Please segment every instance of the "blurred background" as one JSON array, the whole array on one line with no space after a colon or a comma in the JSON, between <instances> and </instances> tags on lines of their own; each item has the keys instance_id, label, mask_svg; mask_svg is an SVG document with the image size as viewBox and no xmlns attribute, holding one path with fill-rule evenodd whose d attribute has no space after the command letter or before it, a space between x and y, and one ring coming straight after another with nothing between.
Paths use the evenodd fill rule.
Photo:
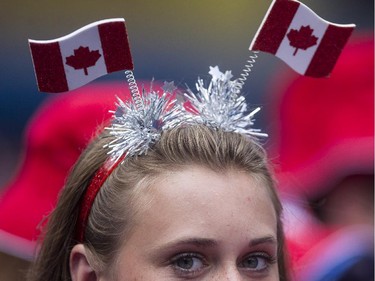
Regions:
<instances>
[{"instance_id":1,"label":"blurred background","mask_svg":"<svg viewBox=\"0 0 375 281\"><path fill-rule=\"evenodd\" d=\"M195 0L183 1L171 0L147 1L143 0L81 1L26 1L14 0L2 2L0 12L0 29L1 35L0 64L0 193L14 177L20 167L25 144L24 131L31 117L40 105L50 99L51 95L38 92L34 75L27 39L43 40L52 39L65 35L89 23L102 19L120 17L125 18L135 67L134 72L137 79L142 80L152 79L174 81L177 86L182 87L186 84L193 88L197 77L206 78L210 66L218 65L222 71L231 70L235 77L239 76L249 54L248 47L272 1L246 0L227 1L219 0ZM280 116L275 115L280 105L279 101L288 90L288 85L299 77L277 58L261 52L255 67L244 88L248 103L262 106L263 110L257 116L256 128L261 128L270 135L265 145L275 162L283 169L282 161L284 157L279 148L282 132L278 123ZM303 2L323 18L329 21L342 24L355 23L357 27L350 40L367 37L373 40L374 14L374 2L370 0L304 0ZM299 213L320 195L310 199L295 191L296 187L283 179L285 173L281 173L281 188L292 207ZM120 81L125 83L124 74L120 71L98 79L97 82ZM373 105L366 116L373 128ZM319 89L321 81L314 79L313 86ZM0 261L0 280L3 267ZM373 74L373 67L367 71ZM309 103L300 106L310 107ZM336 74L334 68L332 78Z\"/></svg>"}]
</instances>

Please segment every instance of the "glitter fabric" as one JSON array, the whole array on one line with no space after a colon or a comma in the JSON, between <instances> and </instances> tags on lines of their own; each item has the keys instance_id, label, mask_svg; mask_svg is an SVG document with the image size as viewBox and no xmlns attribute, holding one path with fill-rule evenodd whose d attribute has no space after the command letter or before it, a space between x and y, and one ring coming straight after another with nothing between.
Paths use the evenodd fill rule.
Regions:
<instances>
[{"instance_id":1,"label":"glitter fabric","mask_svg":"<svg viewBox=\"0 0 375 281\"><path fill-rule=\"evenodd\" d=\"M210 67L210 74L212 78L207 88L205 87L202 79L198 79L196 86L196 93L189 89L184 95L188 101L188 111L177 100L170 98L175 89L173 82L165 82L162 95L151 89L148 93L144 88L141 95L134 95L132 101L125 103L119 98L111 127L106 128L115 138L104 147L109 147L109 153L114 161L124 155L129 156L146 154L148 149L159 140L161 134L164 130L185 124L199 123L210 127L243 134L249 137L264 137L268 134L261 133L259 129L251 128L254 124L254 115L260 110L259 106L252 111L248 111L245 97L239 93L241 86L239 80L232 80L231 70L223 73L217 67Z\"/></svg>"},{"instance_id":2,"label":"glitter fabric","mask_svg":"<svg viewBox=\"0 0 375 281\"><path fill-rule=\"evenodd\" d=\"M227 131L239 133L251 137L266 137L268 134L261 133L259 129L251 128L254 124L254 115L261 109L258 107L251 111L247 110L247 105L244 96L240 94L239 90L242 86L238 80L231 80L233 76L229 70L224 73L220 72L219 68L217 67L210 67L211 80L207 87L205 87L203 80L199 78L196 84L196 94L189 88L185 96L190 103L192 111L198 114L197 121L210 127L215 128L219 128Z\"/></svg>"},{"instance_id":3,"label":"glitter fabric","mask_svg":"<svg viewBox=\"0 0 375 281\"><path fill-rule=\"evenodd\" d=\"M162 94L152 90L148 92L144 88L141 95L133 98L131 102L125 103L119 97L117 104L118 108L114 114L114 118L111 126L105 129L110 130L110 135L116 137L105 146L110 149L109 153L113 159L118 159L125 153L130 156L146 154L148 149L156 142L158 141L162 132L167 129L191 122L194 119L192 114L188 113L182 105L178 104L176 99L171 99L171 93L164 90Z\"/></svg>"}]
</instances>

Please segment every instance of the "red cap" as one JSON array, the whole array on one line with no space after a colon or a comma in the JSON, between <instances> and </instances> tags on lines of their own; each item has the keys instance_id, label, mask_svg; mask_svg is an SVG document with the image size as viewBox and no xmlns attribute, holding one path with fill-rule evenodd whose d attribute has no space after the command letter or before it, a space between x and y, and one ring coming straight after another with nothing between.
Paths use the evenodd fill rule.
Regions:
<instances>
[{"instance_id":1,"label":"red cap","mask_svg":"<svg viewBox=\"0 0 375 281\"><path fill-rule=\"evenodd\" d=\"M0 251L27 259L33 257L36 241L40 232L40 226L42 219L50 213L56 204L58 194L63 186L68 173L93 136L95 136L100 125L109 121L112 115L109 111L115 109L116 96L126 100L129 96L129 91L126 83L113 83L93 84L68 93L60 94L49 97L33 116L28 125L25 135L25 145L22 163L16 175L9 185L3 188L3 193L0 197Z\"/></svg>"},{"instance_id":2,"label":"red cap","mask_svg":"<svg viewBox=\"0 0 375 281\"><path fill-rule=\"evenodd\" d=\"M358 38L349 43L342 53L330 77L326 79L318 79L299 76L290 73L278 76L268 97L270 105L275 106L269 110L274 114L269 121L272 125L276 123L276 129L271 135L271 140L277 140L272 154L277 160L279 168L277 174L281 190L290 193L313 197L324 193L339 180L346 176L354 174L373 174L374 170L374 41L372 36Z\"/></svg>"}]
</instances>

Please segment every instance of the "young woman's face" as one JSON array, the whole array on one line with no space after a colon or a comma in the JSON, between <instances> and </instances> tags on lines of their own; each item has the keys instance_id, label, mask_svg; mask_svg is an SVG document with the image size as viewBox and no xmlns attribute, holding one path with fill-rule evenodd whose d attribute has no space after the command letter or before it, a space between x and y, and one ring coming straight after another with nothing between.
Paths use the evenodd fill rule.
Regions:
<instances>
[{"instance_id":1,"label":"young woman's face","mask_svg":"<svg viewBox=\"0 0 375 281\"><path fill-rule=\"evenodd\" d=\"M277 260L277 219L270 197L264 184L239 171L229 171L225 173L217 173L201 167L192 167L179 172L171 172L161 177L148 188L142 195L146 206L137 215L135 219L137 223L120 252L118 261L115 266L118 281L139 280L150 281L189 280L279 280Z\"/></svg>"}]
</instances>

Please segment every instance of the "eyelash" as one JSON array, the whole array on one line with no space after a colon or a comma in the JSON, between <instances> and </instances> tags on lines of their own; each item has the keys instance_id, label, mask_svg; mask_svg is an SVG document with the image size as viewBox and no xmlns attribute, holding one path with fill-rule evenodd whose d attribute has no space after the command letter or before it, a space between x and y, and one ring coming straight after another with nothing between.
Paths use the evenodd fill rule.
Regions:
<instances>
[{"instance_id":1,"label":"eyelash","mask_svg":"<svg viewBox=\"0 0 375 281\"><path fill-rule=\"evenodd\" d=\"M264 252L254 252L256 253L252 253L244 257L238 265L241 269L242 268L247 271L252 272L260 272L258 273L264 272L269 269L269 266L277 262L277 258L268 254ZM253 269L245 268L247 267L242 264L249 258L257 258L259 263L259 259L263 259L265 263L264 267L260 269Z\"/></svg>"},{"instance_id":2,"label":"eyelash","mask_svg":"<svg viewBox=\"0 0 375 281\"><path fill-rule=\"evenodd\" d=\"M177 274L183 277L193 277L200 273L203 270L209 266L207 260L200 254L193 252L182 253L178 254L171 258L170 264ZM258 273L262 273L267 271L271 265L277 262L277 258L270 255L264 252L256 252L248 255L244 257L238 265L241 268L248 272ZM184 258L198 259L201 264L198 269L193 270L189 269L185 269L176 264ZM242 264L249 258L263 259L266 264L265 264L264 268L258 269L251 269L247 268ZM194 260L192 265L194 267Z\"/></svg>"},{"instance_id":3,"label":"eyelash","mask_svg":"<svg viewBox=\"0 0 375 281\"><path fill-rule=\"evenodd\" d=\"M207 262L203 256L197 253L192 252L189 252L185 253L181 253L175 256L171 259L170 264L177 273L177 274L181 275L185 277L193 277L199 273L207 267L208 267L208 263ZM192 270L190 269L184 269L180 266L177 265L178 261L180 261L184 258L198 259L201 263L202 264L199 269Z\"/></svg>"}]
</instances>

